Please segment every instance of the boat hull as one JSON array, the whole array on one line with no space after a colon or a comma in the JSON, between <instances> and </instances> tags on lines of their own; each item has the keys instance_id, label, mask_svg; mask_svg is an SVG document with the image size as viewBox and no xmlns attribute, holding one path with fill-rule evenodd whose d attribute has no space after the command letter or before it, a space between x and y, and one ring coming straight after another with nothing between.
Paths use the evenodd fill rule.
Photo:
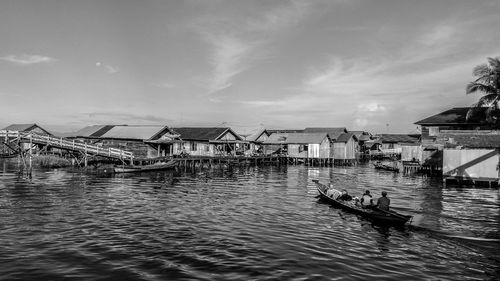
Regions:
<instances>
[{"instance_id":1,"label":"boat hull","mask_svg":"<svg viewBox=\"0 0 500 281\"><path fill-rule=\"evenodd\" d=\"M320 198L325 202L326 202L333 206L366 218L378 223L393 225L403 225L409 221L413 217L411 216L404 215L391 211L386 211L375 208L376 209L365 209L357 206L349 202L344 201L331 198L326 195L326 186L316 181L313 181L316 183Z\"/></svg>"},{"instance_id":2,"label":"boat hull","mask_svg":"<svg viewBox=\"0 0 500 281\"><path fill-rule=\"evenodd\" d=\"M173 160L166 163L148 165L144 166L133 166L115 167L114 170L115 173L127 173L142 172L153 171L164 170L173 168L177 165L177 161Z\"/></svg>"}]
</instances>

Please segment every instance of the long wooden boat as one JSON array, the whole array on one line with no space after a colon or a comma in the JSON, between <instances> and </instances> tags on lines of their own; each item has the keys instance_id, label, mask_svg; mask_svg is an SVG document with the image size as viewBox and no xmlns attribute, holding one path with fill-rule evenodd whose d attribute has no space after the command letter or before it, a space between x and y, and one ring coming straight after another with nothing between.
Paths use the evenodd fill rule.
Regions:
<instances>
[{"instance_id":1,"label":"long wooden boat","mask_svg":"<svg viewBox=\"0 0 500 281\"><path fill-rule=\"evenodd\" d=\"M413 216L403 215L393 211L387 211L376 208L370 209L366 209L356 205L353 200L349 201L345 201L332 198L326 195L326 192L328 188L326 185L322 184L317 180L312 181L316 183L320 198L324 201L330 204L335 207L339 208L361 216L371 220L375 222L384 224L393 225L402 225L409 221Z\"/></svg>"},{"instance_id":2,"label":"long wooden boat","mask_svg":"<svg viewBox=\"0 0 500 281\"><path fill-rule=\"evenodd\" d=\"M378 163L373 164L376 170L377 169L386 170L390 171L399 172L399 168L397 167L392 166L380 163L381 162L376 162Z\"/></svg>"},{"instance_id":3,"label":"long wooden boat","mask_svg":"<svg viewBox=\"0 0 500 281\"><path fill-rule=\"evenodd\" d=\"M122 173L143 172L150 171L163 170L173 168L177 165L177 161L175 160L171 160L168 162L162 162L154 164L141 166L131 166L115 167L114 170L115 173Z\"/></svg>"}]
</instances>

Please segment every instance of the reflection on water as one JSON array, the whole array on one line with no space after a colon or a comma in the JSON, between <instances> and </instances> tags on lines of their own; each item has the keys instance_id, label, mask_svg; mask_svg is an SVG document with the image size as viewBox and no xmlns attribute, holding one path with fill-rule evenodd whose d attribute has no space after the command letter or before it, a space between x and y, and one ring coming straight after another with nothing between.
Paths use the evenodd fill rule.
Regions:
<instances>
[{"instance_id":1,"label":"reflection on water","mask_svg":"<svg viewBox=\"0 0 500 281\"><path fill-rule=\"evenodd\" d=\"M164 171L129 175L120 175L74 170L35 170L31 183L18 174L16 162L0 162L2 166L0 177L0 242L0 276L6 280L57 280L64 279L99 280L367 280L493 280L499 276L500 204L498 189L442 188L440 180L416 176L408 177L389 172L373 170L367 166L340 168L317 168L303 166L218 169L189 172ZM379 226L318 201L313 178L325 182L331 181L339 188L345 188L358 197L367 188L377 197L383 189L388 191L392 206L400 212L415 215L413 225L401 228Z\"/></svg>"}]
</instances>

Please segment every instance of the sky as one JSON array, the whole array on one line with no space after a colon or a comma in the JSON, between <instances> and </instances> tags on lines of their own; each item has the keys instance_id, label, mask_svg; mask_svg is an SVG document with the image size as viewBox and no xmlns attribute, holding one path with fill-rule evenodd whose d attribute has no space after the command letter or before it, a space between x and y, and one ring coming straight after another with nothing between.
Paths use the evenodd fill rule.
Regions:
<instances>
[{"instance_id":1,"label":"sky","mask_svg":"<svg viewBox=\"0 0 500 281\"><path fill-rule=\"evenodd\" d=\"M418 133L415 122L453 107L469 106L478 100L479 95L465 95L465 85L473 80L472 67L487 62L487 58L500 56L500 1L478 0L311 0L307 1L243 0L2 0L0 7L0 128L15 123L36 123L47 129L66 132L77 130L87 125L108 124L187 126L228 126L243 134L250 134L261 128L274 129L301 129L307 127L346 127L350 130L364 130L374 133Z\"/></svg>"}]
</instances>

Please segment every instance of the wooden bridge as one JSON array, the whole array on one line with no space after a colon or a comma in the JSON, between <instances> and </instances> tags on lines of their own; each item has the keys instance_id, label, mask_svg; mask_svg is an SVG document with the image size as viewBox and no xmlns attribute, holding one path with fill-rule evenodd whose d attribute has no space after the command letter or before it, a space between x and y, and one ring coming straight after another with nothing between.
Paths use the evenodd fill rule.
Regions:
<instances>
[{"instance_id":1,"label":"wooden bridge","mask_svg":"<svg viewBox=\"0 0 500 281\"><path fill-rule=\"evenodd\" d=\"M9 144L15 142L26 143L52 147L64 150L83 153L84 156L90 155L122 160L123 161L130 161L131 164L134 158L133 153L128 151L112 148L108 148L87 144L79 141L64 139L66 138L58 138L45 135L41 135L31 132L10 131L0 130L0 139L3 139L3 143L10 147Z\"/></svg>"}]
</instances>

